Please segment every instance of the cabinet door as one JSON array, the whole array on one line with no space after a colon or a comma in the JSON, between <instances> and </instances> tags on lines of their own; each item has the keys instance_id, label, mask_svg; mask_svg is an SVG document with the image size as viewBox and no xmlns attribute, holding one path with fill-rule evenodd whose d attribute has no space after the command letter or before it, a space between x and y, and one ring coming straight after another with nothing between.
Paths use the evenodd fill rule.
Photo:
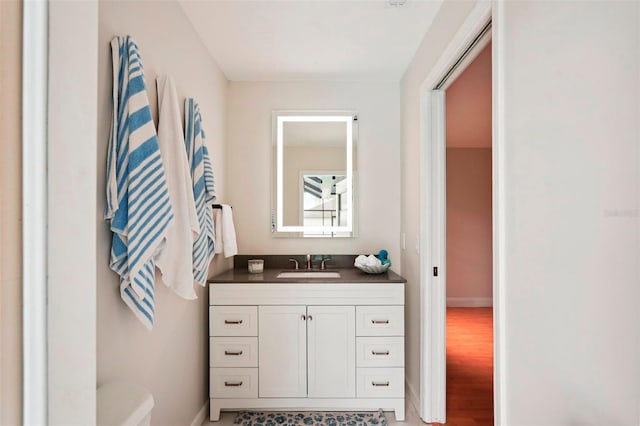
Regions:
<instances>
[{"instance_id":1,"label":"cabinet door","mask_svg":"<svg viewBox=\"0 0 640 426\"><path fill-rule=\"evenodd\" d=\"M259 306L258 349L259 357L259 397L307 397L307 382L306 365L307 361L306 334L306 306Z\"/></svg>"},{"instance_id":2,"label":"cabinet door","mask_svg":"<svg viewBox=\"0 0 640 426\"><path fill-rule=\"evenodd\" d=\"M355 340L355 306L310 306L307 308L308 314L308 393L309 397L329 397L333 398L346 397L354 398L356 393Z\"/></svg>"}]
</instances>

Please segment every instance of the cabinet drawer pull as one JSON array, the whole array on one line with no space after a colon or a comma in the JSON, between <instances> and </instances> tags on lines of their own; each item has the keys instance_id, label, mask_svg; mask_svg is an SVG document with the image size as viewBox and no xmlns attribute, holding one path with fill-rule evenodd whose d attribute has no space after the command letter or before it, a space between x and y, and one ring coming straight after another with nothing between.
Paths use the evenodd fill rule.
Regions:
<instances>
[{"instance_id":1,"label":"cabinet drawer pull","mask_svg":"<svg viewBox=\"0 0 640 426\"><path fill-rule=\"evenodd\" d=\"M225 381L224 384L227 387L239 387L243 385L243 381L237 382L229 382Z\"/></svg>"},{"instance_id":2,"label":"cabinet drawer pull","mask_svg":"<svg viewBox=\"0 0 640 426\"><path fill-rule=\"evenodd\" d=\"M383 351L378 351L372 350L372 355L389 355L390 353L390 351L389 350Z\"/></svg>"},{"instance_id":3,"label":"cabinet drawer pull","mask_svg":"<svg viewBox=\"0 0 640 426\"><path fill-rule=\"evenodd\" d=\"M243 323L243 320L225 320L224 323L227 324L238 325Z\"/></svg>"},{"instance_id":4,"label":"cabinet drawer pull","mask_svg":"<svg viewBox=\"0 0 640 426\"><path fill-rule=\"evenodd\" d=\"M389 320L388 319L386 320L372 320L370 321L374 324L389 324Z\"/></svg>"},{"instance_id":5,"label":"cabinet drawer pull","mask_svg":"<svg viewBox=\"0 0 640 426\"><path fill-rule=\"evenodd\" d=\"M238 351L229 351L225 350L224 353L226 355L230 355L239 356L243 354L243 352L242 350Z\"/></svg>"},{"instance_id":6,"label":"cabinet drawer pull","mask_svg":"<svg viewBox=\"0 0 640 426\"><path fill-rule=\"evenodd\" d=\"M375 387L387 387L391 384L390 383L389 381L385 382L372 382L372 385Z\"/></svg>"}]
</instances>

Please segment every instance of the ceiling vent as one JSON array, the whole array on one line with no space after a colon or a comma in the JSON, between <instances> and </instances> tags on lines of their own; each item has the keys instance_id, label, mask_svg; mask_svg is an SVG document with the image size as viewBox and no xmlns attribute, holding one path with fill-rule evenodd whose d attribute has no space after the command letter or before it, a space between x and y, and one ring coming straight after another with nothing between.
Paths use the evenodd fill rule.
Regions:
<instances>
[{"instance_id":1,"label":"ceiling vent","mask_svg":"<svg viewBox=\"0 0 640 426\"><path fill-rule=\"evenodd\" d=\"M388 0L390 6L393 7L402 7L406 4L407 0Z\"/></svg>"}]
</instances>

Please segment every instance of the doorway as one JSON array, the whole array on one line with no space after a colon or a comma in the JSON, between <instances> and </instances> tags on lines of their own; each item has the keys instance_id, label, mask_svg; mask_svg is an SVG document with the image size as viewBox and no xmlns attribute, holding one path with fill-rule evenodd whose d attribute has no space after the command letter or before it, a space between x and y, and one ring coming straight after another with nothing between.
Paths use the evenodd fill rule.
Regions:
<instances>
[{"instance_id":1,"label":"doorway","mask_svg":"<svg viewBox=\"0 0 640 426\"><path fill-rule=\"evenodd\" d=\"M446 165L445 176L446 198L446 341L446 417L448 425L493 425L493 340L492 213L492 66L491 44L490 41L446 89Z\"/></svg>"},{"instance_id":2,"label":"doorway","mask_svg":"<svg viewBox=\"0 0 640 426\"><path fill-rule=\"evenodd\" d=\"M502 22L499 16L493 16L491 4L478 4L441 55L422 85L421 94L422 135L421 142L421 179L424 184L424 189L421 194L421 246L425 248L420 252L421 314L421 386L420 415L423 421L429 423L448 423L447 408L447 274L446 143L446 92L456 79L483 50L492 39L492 68L496 69L502 57L502 40L493 36L494 32L500 34ZM491 158L491 221L493 229L489 229L493 246L492 273L491 285L493 290L489 297L469 297L465 302L475 304L482 300L490 299L495 308L485 316L492 319L494 334L492 356L487 363L493 389L493 421L489 418L486 424L500 424L502 416L502 400L504 396L503 369L503 315L504 297L501 286L504 269L500 261L503 255L504 245L501 241L504 229L501 219L504 205L501 176L504 152L498 142L492 147ZM489 108L493 128L499 130L503 114L501 102L497 101ZM492 99L502 99L496 88L500 87L501 76L492 72L491 79L493 86L490 90ZM492 130L492 140L501 141L499 131ZM473 424L474 420L463 420L460 424Z\"/></svg>"}]
</instances>

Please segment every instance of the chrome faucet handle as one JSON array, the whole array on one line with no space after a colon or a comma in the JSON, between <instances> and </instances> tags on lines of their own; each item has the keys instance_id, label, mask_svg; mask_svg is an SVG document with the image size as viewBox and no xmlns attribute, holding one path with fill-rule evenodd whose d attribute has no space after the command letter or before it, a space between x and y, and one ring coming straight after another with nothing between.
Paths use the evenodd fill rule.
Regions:
<instances>
[{"instance_id":1,"label":"chrome faucet handle","mask_svg":"<svg viewBox=\"0 0 640 426\"><path fill-rule=\"evenodd\" d=\"M295 270L298 270L299 268L299 263L297 259L291 258L289 260L290 262L294 262L295 266Z\"/></svg>"},{"instance_id":2,"label":"chrome faucet handle","mask_svg":"<svg viewBox=\"0 0 640 426\"><path fill-rule=\"evenodd\" d=\"M306 268L307 270L311 270L312 269L312 265L311 256L312 255L308 254L306 256Z\"/></svg>"}]
</instances>

